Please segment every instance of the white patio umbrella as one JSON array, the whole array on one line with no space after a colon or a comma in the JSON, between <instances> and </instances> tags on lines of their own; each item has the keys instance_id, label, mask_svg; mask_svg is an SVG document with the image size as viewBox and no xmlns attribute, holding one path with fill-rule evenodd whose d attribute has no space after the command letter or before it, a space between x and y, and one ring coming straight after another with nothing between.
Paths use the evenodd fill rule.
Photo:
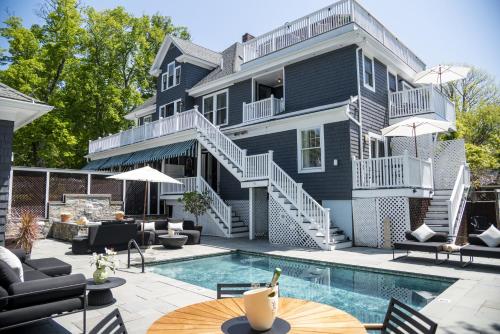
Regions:
<instances>
[{"instance_id":1,"label":"white patio umbrella","mask_svg":"<svg viewBox=\"0 0 500 334\"><path fill-rule=\"evenodd\" d=\"M144 246L144 224L146 217L146 207L149 185L152 182L160 183L164 183L183 184L175 179L148 166L144 167L114 175L108 177L106 178L112 179L134 181L145 181L144 202L143 216L142 227L142 242Z\"/></svg>"},{"instance_id":2,"label":"white patio umbrella","mask_svg":"<svg viewBox=\"0 0 500 334\"><path fill-rule=\"evenodd\" d=\"M427 134L445 132L449 131L452 126L449 122L430 119L418 117L411 117L385 128L381 130L383 136L388 137L414 137L415 147L415 151L416 157L418 157L417 150L417 136Z\"/></svg>"},{"instance_id":3,"label":"white patio umbrella","mask_svg":"<svg viewBox=\"0 0 500 334\"><path fill-rule=\"evenodd\" d=\"M468 67L461 66L443 65L438 65L431 68L418 73L415 75L414 82L418 84L426 84L441 85L447 82L458 80L465 78L471 69Z\"/></svg>"}]
</instances>

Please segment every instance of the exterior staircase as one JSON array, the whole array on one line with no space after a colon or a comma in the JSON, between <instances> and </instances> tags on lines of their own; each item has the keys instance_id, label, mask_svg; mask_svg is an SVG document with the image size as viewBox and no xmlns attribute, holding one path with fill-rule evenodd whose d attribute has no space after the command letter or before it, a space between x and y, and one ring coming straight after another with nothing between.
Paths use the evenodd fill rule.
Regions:
<instances>
[{"instance_id":1,"label":"exterior staircase","mask_svg":"<svg viewBox=\"0 0 500 334\"><path fill-rule=\"evenodd\" d=\"M228 226L223 222L215 211L211 207L208 212L209 215L218 225L223 231L226 236L232 238L240 238L249 236L249 228L235 212L232 212L231 221L231 232L229 232Z\"/></svg>"},{"instance_id":2,"label":"exterior staircase","mask_svg":"<svg viewBox=\"0 0 500 334\"><path fill-rule=\"evenodd\" d=\"M450 198L452 190L435 190L434 195L430 202L426 215L423 222L436 232L449 232L448 209L448 201Z\"/></svg>"}]
</instances>

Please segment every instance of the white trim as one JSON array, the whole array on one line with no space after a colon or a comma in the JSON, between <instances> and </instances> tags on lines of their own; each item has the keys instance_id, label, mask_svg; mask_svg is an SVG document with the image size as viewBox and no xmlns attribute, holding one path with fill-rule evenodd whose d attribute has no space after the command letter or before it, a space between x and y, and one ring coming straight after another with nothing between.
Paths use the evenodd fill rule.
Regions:
<instances>
[{"instance_id":1,"label":"white trim","mask_svg":"<svg viewBox=\"0 0 500 334\"><path fill-rule=\"evenodd\" d=\"M304 173L310 173L325 172L325 158L324 135L324 127L322 123L321 125L306 127L297 129L297 169L299 174ZM315 130L319 128L320 130L320 140L321 162L321 167L304 168L302 161L302 132L309 130Z\"/></svg>"},{"instance_id":2,"label":"white trim","mask_svg":"<svg viewBox=\"0 0 500 334\"><path fill-rule=\"evenodd\" d=\"M135 112L131 112L124 116L125 119L130 120L135 120L138 118L146 115L155 113L156 109L156 103L154 104L144 108L139 109Z\"/></svg>"},{"instance_id":3,"label":"white trim","mask_svg":"<svg viewBox=\"0 0 500 334\"><path fill-rule=\"evenodd\" d=\"M202 68L212 70L217 66L210 62L190 55L183 54L174 59L180 63L189 63L197 66Z\"/></svg>"},{"instance_id":4,"label":"white trim","mask_svg":"<svg viewBox=\"0 0 500 334\"><path fill-rule=\"evenodd\" d=\"M42 116L53 109L53 106L37 103L36 102L20 101L12 99L0 97L0 119L3 120L14 121L14 131L16 131L20 128L32 122L36 119Z\"/></svg>"},{"instance_id":5,"label":"white trim","mask_svg":"<svg viewBox=\"0 0 500 334\"><path fill-rule=\"evenodd\" d=\"M143 116L142 124L151 123L153 121L153 117L152 114L147 114L149 115Z\"/></svg>"},{"instance_id":6,"label":"white trim","mask_svg":"<svg viewBox=\"0 0 500 334\"><path fill-rule=\"evenodd\" d=\"M177 110L177 104L178 102L182 102L182 99L180 98L175 100L174 100L170 102L164 104L160 106L158 110L159 114L159 117L163 118L167 117L162 114L162 108L166 107L167 105L174 104L174 114L170 116L172 116L180 112L181 111Z\"/></svg>"},{"instance_id":7,"label":"white trim","mask_svg":"<svg viewBox=\"0 0 500 334\"><path fill-rule=\"evenodd\" d=\"M213 124L217 126L223 126L228 124L229 122L229 89L225 88L227 89L220 90L207 95L203 96L202 101L202 108L201 112L204 116L205 115L205 111L204 109L205 105L204 101L208 98L213 97L212 102L213 110L212 108L213 118ZM224 93L226 93L226 122L219 124L217 124L217 96Z\"/></svg>"},{"instance_id":8,"label":"white trim","mask_svg":"<svg viewBox=\"0 0 500 334\"><path fill-rule=\"evenodd\" d=\"M368 132L367 134L368 140L368 157L372 159L371 150L371 141L373 138L376 142L376 147L375 145L376 153L375 159L376 158L380 157L378 142L383 142L384 148L384 156L388 156L387 147L387 142L386 138L381 135L372 132Z\"/></svg>"},{"instance_id":9,"label":"white trim","mask_svg":"<svg viewBox=\"0 0 500 334\"><path fill-rule=\"evenodd\" d=\"M414 88L408 84L403 78L402 81L401 79L403 89L401 90L410 90Z\"/></svg>"},{"instance_id":10,"label":"white trim","mask_svg":"<svg viewBox=\"0 0 500 334\"><path fill-rule=\"evenodd\" d=\"M99 175L112 175L117 174L112 172L94 171L85 170L77 169L65 169L55 168L33 167L12 166L12 171L21 171L44 172L52 172L59 173L57 172L76 174L83 174L88 175L86 174Z\"/></svg>"},{"instance_id":11,"label":"white trim","mask_svg":"<svg viewBox=\"0 0 500 334\"><path fill-rule=\"evenodd\" d=\"M369 56L363 51L362 52L362 59L363 77L362 75L363 81L363 86L373 92L375 92L375 82L376 78L375 77L374 58ZM373 86L371 86L368 84L366 82L365 73L366 75L365 68L365 58L369 59L371 61L372 75Z\"/></svg>"},{"instance_id":12,"label":"white trim","mask_svg":"<svg viewBox=\"0 0 500 334\"><path fill-rule=\"evenodd\" d=\"M390 88L390 83L389 76L393 75L395 79L396 91L398 91L398 85L397 74L394 73L396 72L392 72L387 66L387 90L388 94L391 93Z\"/></svg>"}]
</instances>

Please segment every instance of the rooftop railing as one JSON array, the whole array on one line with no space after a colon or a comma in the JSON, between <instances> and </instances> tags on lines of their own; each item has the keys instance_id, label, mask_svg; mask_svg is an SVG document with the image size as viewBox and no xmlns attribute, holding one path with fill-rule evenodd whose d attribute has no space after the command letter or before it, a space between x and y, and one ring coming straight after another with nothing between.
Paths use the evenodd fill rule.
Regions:
<instances>
[{"instance_id":1,"label":"rooftop railing","mask_svg":"<svg viewBox=\"0 0 500 334\"><path fill-rule=\"evenodd\" d=\"M276 51L280 50L351 23L356 23L400 58L409 66L417 72L421 71L425 69L425 64L412 52L393 34L364 8L354 0L342 0L284 25L269 32L248 41L243 44L243 61L248 62Z\"/></svg>"}]
</instances>

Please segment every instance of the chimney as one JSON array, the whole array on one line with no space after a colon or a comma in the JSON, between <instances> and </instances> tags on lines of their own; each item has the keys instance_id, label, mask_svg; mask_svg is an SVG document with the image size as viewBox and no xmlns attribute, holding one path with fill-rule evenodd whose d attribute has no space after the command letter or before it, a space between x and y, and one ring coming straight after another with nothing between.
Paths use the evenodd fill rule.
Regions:
<instances>
[{"instance_id":1,"label":"chimney","mask_svg":"<svg viewBox=\"0 0 500 334\"><path fill-rule=\"evenodd\" d=\"M248 33L245 33L242 37L242 43L244 43L255 38L254 36Z\"/></svg>"}]
</instances>

